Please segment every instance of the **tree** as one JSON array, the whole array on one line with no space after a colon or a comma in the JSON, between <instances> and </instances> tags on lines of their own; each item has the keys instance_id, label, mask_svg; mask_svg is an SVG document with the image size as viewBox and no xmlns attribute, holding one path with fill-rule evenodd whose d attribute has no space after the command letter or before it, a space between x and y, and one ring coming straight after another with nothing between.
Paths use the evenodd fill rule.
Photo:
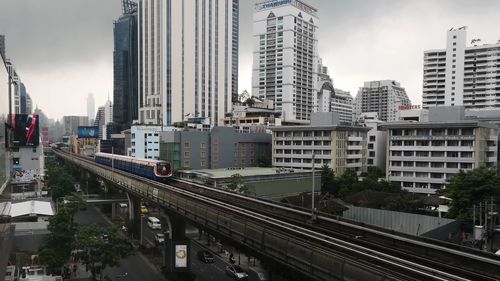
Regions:
<instances>
[{"instance_id":1,"label":"tree","mask_svg":"<svg viewBox=\"0 0 500 281\"><path fill-rule=\"evenodd\" d=\"M329 192L333 194L334 192L334 186L335 176L333 170L326 164L321 167L321 192L324 193Z\"/></svg>"},{"instance_id":2,"label":"tree","mask_svg":"<svg viewBox=\"0 0 500 281\"><path fill-rule=\"evenodd\" d=\"M368 166L366 176L367 178L371 178L376 179L382 178L386 175L385 174L378 166Z\"/></svg>"},{"instance_id":3,"label":"tree","mask_svg":"<svg viewBox=\"0 0 500 281\"><path fill-rule=\"evenodd\" d=\"M120 260L132 254L133 250L132 245L127 240L127 239L119 235L115 230L103 228L96 225L87 225L79 228L74 240L73 248L81 250L85 253L82 257L82 262L90 269L93 276L95 277L107 267L110 266L117 266L120 264Z\"/></svg>"},{"instance_id":4,"label":"tree","mask_svg":"<svg viewBox=\"0 0 500 281\"><path fill-rule=\"evenodd\" d=\"M355 170L351 169L347 169L341 176L335 178L335 185L337 188L334 194L342 198L349 194L353 193L353 186L354 184L359 182L358 177L358 176Z\"/></svg>"},{"instance_id":5,"label":"tree","mask_svg":"<svg viewBox=\"0 0 500 281\"><path fill-rule=\"evenodd\" d=\"M500 194L500 177L498 177L495 170L484 167L480 167L467 172L461 171L451 179L444 192L446 196L452 199L450 210L448 214L451 217L459 219L468 219L472 217L471 210L474 204L478 204L483 200L493 195Z\"/></svg>"},{"instance_id":6,"label":"tree","mask_svg":"<svg viewBox=\"0 0 500 281\"><path fill-rule=\"evenodd\" d=\"M255 100L251 97L247 98L243 104L244 104L251 107L255 104Z\"/></svg>"},{"instance_id":7,"label":"tree","mask_svg":"<svg viewBox=\"0 0 500 281\"><path fill-rule=\"evenodd\" d=\"M241 175L237 173L232 175L231 175L230 179L227 185L227 187L229 190L238 191L243 183L242 180Z\"/></svg>"},{"instance_id":8,"label":"tree","mask_svg":"<svg viewBox=\"0 0 500 281\"><path fill-rule=\"evenodd\" d=\"M73 238L75 233L75 229L72 218L71 212L66 208L60 208L56 215L49 219L48 229L50 232L41 249L40 254L40 259L44 264L48 265L49 271L56 272L67 262L71 254Z\"/></svg>"}]
</instances>

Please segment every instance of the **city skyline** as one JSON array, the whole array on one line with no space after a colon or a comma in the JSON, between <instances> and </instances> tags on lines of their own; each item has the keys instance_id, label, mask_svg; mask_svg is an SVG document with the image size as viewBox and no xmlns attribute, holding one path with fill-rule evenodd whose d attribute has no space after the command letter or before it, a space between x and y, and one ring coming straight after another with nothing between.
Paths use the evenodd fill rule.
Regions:
<instances>
[{"instance_id":1,"label":"city skyline","mask_svg":"<svg viewBox=\"0 0 500 281\"><path fill-rule=\"evenodd\" d=\"M500 7L500 3L493 1L484 1L479 5L465 1L441 1L437 3L420 1L376 1L360 5L359 1L341 2L311 0L306 2L318 8L320 20L318 41L319 55L330 71L335 87L349 91L354 96L365 81L391 79L399 81L406 90L413 104L421 104L423 56L425 50L445 48L446 44L446 32L452 27L468 26L468 41L479 37L483 43L496 43L500 37L500 33L492 28L500 22L493 12ZM36 106L42 109L52 118L60 118L64 115L86 115L85 102L88 92L95 92L96 104L103 104L113 89L113 23L121 14L120 1L67 1L53 0L42 3L27 0L3 2L0 11L0 34L5 34L7 57L11 59L30 92ZM239 92L251 89L252 57L252 18L254 1L240 1ZM62 107L53 101L65 98L71 95L71 102ZM88 13L81 12L93 8L92 20L88 20ZM26 14L21 19L14 16L20 13ZM46 13L52 16L47 20Z\"/></svg>"}]
</instances>

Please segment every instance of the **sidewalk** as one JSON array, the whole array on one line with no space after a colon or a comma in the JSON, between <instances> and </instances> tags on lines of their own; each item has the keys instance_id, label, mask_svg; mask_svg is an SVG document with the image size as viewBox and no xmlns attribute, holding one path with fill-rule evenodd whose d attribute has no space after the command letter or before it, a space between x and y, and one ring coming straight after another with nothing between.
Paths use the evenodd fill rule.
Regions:
<instances>
[{"instance_id":1,"label":"sidewalk","mask_svg":"<svg viewBox=\"0 0 500 281\"><path fill-rule=\"evenodd\" d=\"M234 264L239 266L248 273L252 272L257 275L267 272L263 267L260 261L254 257L250 257L243 253L239 253L238 250L230 246L226 245L223 246L215 241L210 241L210 247L208 244L206 235L202 235L200 240L198 236L191 238L194 242L199 244L205 248L208 248L214 254L221 258L225 263L231 264L230 259L231 252L234 255L233 259L235 262Z\"/></svg>"}]
</instances>

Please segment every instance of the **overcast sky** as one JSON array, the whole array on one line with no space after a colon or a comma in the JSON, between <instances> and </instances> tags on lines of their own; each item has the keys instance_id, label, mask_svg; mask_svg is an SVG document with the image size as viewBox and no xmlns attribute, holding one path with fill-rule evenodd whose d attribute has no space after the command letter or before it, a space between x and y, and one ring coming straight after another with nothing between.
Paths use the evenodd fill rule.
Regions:
<instances>
[{"instance_id":1,"label":"overcast sky","mask_svg":"<svg viewBox=\"0 0 500 281\"><path fill-rule=\"evenodd\" d=\"M468 42L474 38L481 38L483 43L496 43L500 38L500 0L471 1L467 0L345 0L341 1L325 0L305 0L319 9L319 53L333 78L335 87L350 91L354 97L365 80L393 79L399 81L406 90L414 104L421 104L423 50L444 48L447 30L453 27L468 26ZM0 34L6 34L7 57L11 58L35 103L52 118L59 118L64 115L86 115L86 98L89 92L95 93L96 106L103 105L109 95L112 99L112 80L113 22L121 13L120 0L0 0ZM240 61L239 70L240 92L244 89L251 90L252 39L252 22L253 0L240 0Z\"/></svg>"}]
</instances>

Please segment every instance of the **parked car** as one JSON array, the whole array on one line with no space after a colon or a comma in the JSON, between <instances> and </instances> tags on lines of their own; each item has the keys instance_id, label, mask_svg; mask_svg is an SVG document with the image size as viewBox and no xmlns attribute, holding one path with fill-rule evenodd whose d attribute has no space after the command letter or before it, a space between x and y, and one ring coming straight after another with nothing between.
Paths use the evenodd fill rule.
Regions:
<instances>
[{"instance_id":1,"label":"parked car","mask_svg":"<svg viewBox=\"0 0 500 281\"><path fill-rule=\"evenodd\" d=\"M149 212L148 208L144 205L141 205L140 210L141 214L148 214Z\"/></svg>"},{"instance_id":2,"label":"parked car","mask_svg":"<svg viewBox=\"0 0 500 281\"><path fill-rule=\"evenodd\" d=\"M205 263L214 263L214 256L209 251L205 250L201 250L199 251L198 251L197 255L200 260Z\"/></svg>"},{"instance_id":3,"label":"parked car","mask_svg":"<svg viewBox=\"0 0 500 281\"><path fill-rule=\"evenodd\" d=\"M163 244L165 240L165 235L162 233L156 233L155 236L155 242L159 245Z\"/></svg>"},{"instance_id":4,"label":"parked car","mask_svg":"<svg viewBox=\"0 0 500 281\"><path fill-rule=\"evenodd\" d=\"M120 208L126 208L129 206L125 203L119 203Z\"/></svg>"},{"instance_id":5,"label":"parked car","mask_svg":"<svg viewBox=\"0 0 500 281\"><path fill-rule=\"evenodd\" d=\"M244 280L248 280L248 275L241 267L234 265L230 265L226 266L226 273L234 279L240 281Z\"/></svg>"}]
</instances>

